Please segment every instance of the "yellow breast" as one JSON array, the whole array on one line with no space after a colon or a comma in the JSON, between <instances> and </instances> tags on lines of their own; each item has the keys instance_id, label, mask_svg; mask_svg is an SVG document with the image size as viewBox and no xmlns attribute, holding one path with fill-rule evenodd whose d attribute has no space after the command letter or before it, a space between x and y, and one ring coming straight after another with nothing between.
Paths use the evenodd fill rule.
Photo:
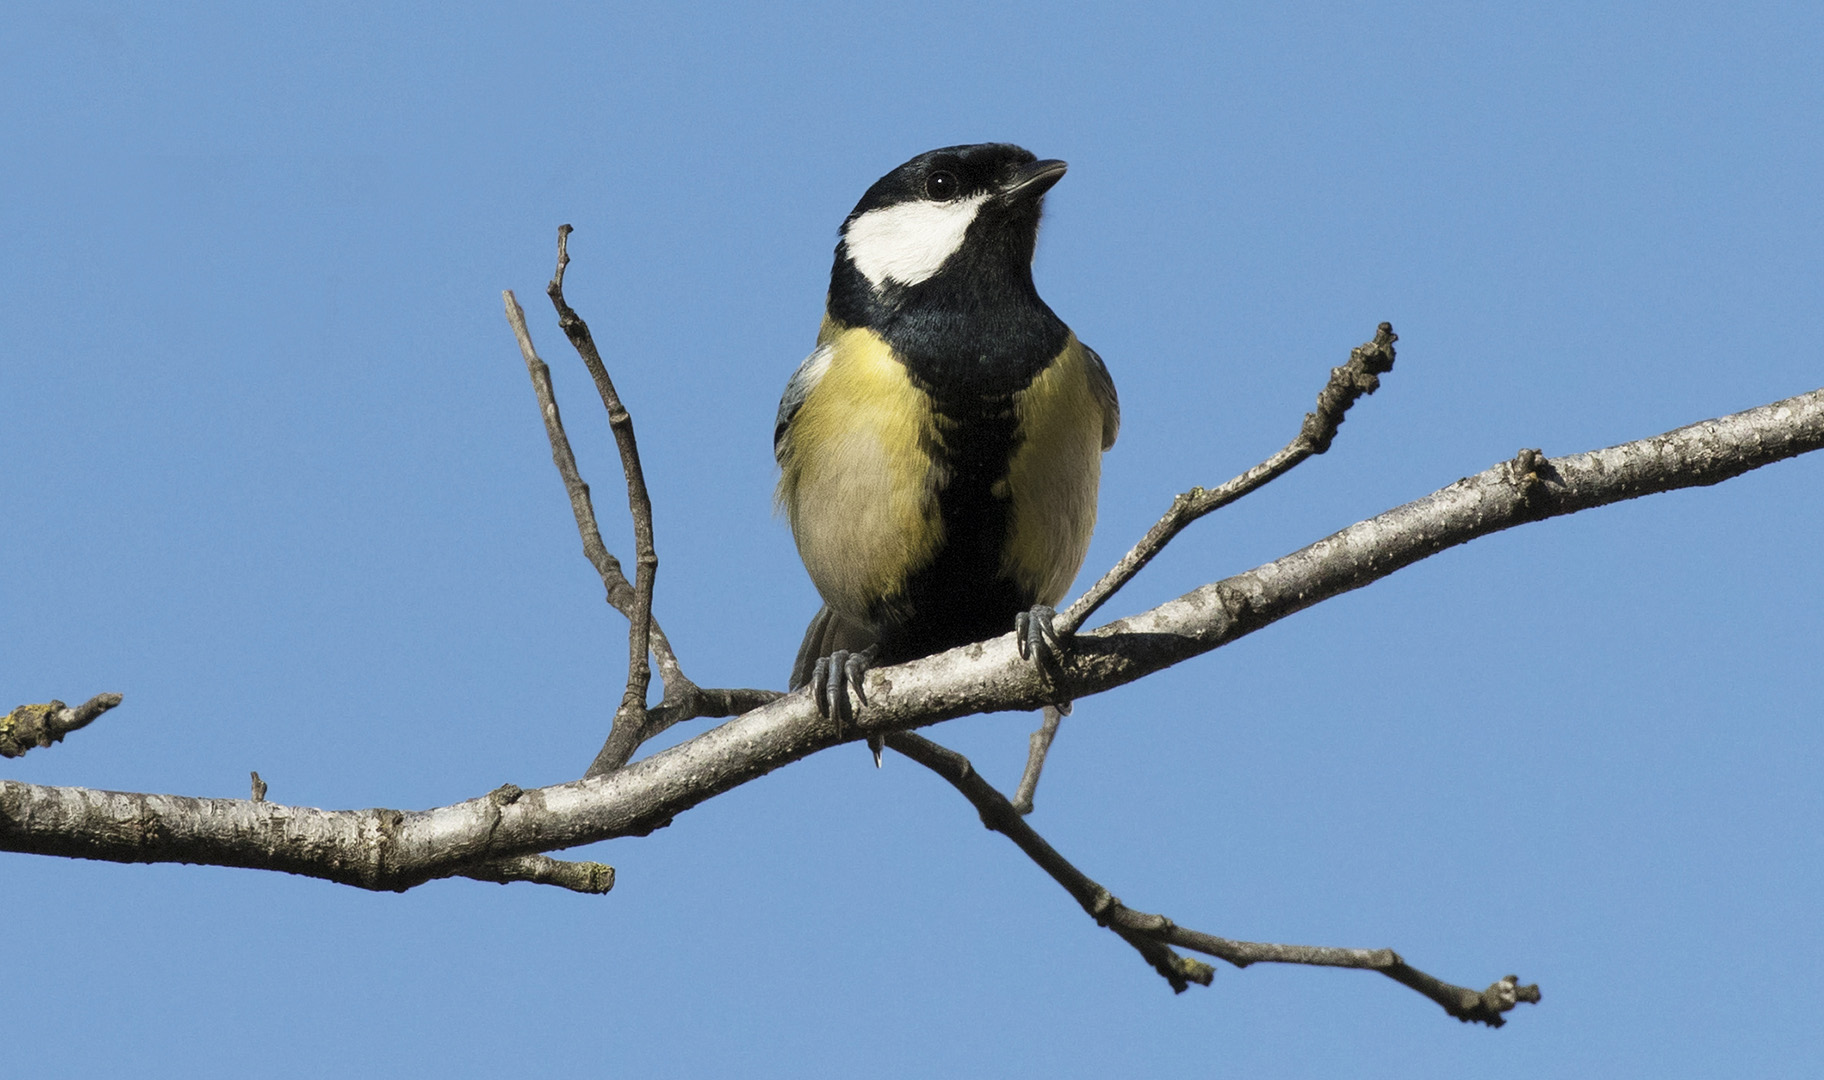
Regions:
<instances>
[{"instance_id":1,"label":"yellow breast","mask_svg":"<svg viewBox=\"0 0 1824 1080\"><path fill-rule=\"evenodd\" d=\"M819 343L828 348L826 366L792 419L782 443L779 502L787 513L802 560L825 602L835 611L858 622L871 623L899 594L908 576L930 561L943 541L943 527L937 511L933 463L928 449L937 440L930 407L884 341L868 330L826 326Z\"/></svg>"},{"instance_id":2,"label":"yellow breast","mask_svg":"<svg viewBox=\"0 0 1824 1080\"><path fill-rule=\"evenodd\" d=\"M1011 506L1010 528L1001 570L1039 603L1054 605L1064 597L1086 554L1095 522L1101 453L1104 446L1106 404L1093 390L1089 357L1073 334L1059 357L1014 398L1019 437L1006 480Z\"/></svg>"}]
</instances>

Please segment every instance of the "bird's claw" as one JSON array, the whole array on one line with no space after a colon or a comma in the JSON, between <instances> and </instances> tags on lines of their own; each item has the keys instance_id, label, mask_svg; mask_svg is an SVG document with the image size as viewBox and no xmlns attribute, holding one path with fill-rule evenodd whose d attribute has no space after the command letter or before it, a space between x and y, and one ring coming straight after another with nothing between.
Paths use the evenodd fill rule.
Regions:
<instances>
[{"instance_id":1,"label":"bird's claw","mask_svg":"<svg viewBox=\"0 0 1824 1080\"><path fill-rule=\"evenodd\" d=\"M839 739L845 724L853 720L858 706L866 705L865 675L874 657L875 648L862 651L836 650L830 656L817 659L810 682L811 694L821 716L835 719Z\"/></svg>"},{"instance_id":2,"label":"bird's claw","mask_svg":"<svg viewBox=\"0 0 1824 1080\"><path fill-rule=\"evenodd\" d=\"M1054 627L1055 611L1052 607L1040 604L1016 615L1015 624L1016 645L1021 658L1034 661L1043 671L1054 672L1065 650L1065 643Z\"/></svg>"}]
</instances>

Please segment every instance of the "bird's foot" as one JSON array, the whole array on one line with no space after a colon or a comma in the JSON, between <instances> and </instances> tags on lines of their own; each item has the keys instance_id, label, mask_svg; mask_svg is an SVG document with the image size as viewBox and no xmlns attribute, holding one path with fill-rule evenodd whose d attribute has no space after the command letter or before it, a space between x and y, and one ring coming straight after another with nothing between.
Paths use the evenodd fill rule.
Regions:
<instances>
[{"instance_id":1,"label":"bird's foot","mask_svg":"<svg viewBox=\"0 0 1824 1080\"><path fill-rule=\"evenodd\" d=\"M816 661L809 684L812 697L820 714L836 721L838 738L846 724L853 720L858 706L867 705L864 685L865 675L877 652L877 646L862 651L836 650L829 656ZM879 749L875 751L878 764Z\"/></svg>"},{"instance_id":2,"label":"bird's foot","mask_svg":"<svg viewBox=\"0 0 1824 1080\"><path fill-rule=\"evenodd\" d=\"M1034 661L1043 672L1050 674L1058 670L1060 660L1067 650L1068 641L1058 633L1054 626L1055 610L1050 606L1039 604L1017 615L1015 621L1016 644L1021 658Z\"/></svg>"}]
</instances>

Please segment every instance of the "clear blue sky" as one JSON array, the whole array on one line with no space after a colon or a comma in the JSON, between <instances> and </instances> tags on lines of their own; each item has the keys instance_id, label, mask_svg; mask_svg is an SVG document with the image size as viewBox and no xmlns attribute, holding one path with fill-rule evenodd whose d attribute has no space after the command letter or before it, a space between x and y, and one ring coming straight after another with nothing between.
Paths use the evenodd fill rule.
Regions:
<instances>
[{"instance_id":1,"label":"clear blue sky","mask_svg":"<svg viewBox=\"0 0 1824 1080\"><path fill-rule=\"evenodd\" d=\"M525 299L614 547L630 553L610 440L542 299L558 223L575 223L571 285L635 414L658 512L660 616L702 683L779 686L815 598L770 502L776 394L813 340L838 222L873 178L923 149L1002 139L1072 163L1053 195L1036 268L1041 293L1109 362L1125 407L1087 577L1113 560L1185 486L1224 480L1288 439L1330 368L1385 318L1401 333L1399 366L1322 459L1187 534L1114 605L1129 612L1258 563L1536 445L1555 455L1621 442L1824 385L1824 15L1815 3L1605 6L1162 6L542 7L534 11L93 4L11 5L0 39L0 705L120 690L127 704L70 742L0 767L33 782L239 797L258 768L284 803L415 808L576 777L598 747L623 677L624 631L583 560L498 294ZM1406 989L1365 973L1249 968L1177 998L932 775L852 745L760 779L643 838L587 850L621 872L609 897L455 881L386 896L270 873L0 856L5 978L16 1010L6 1069L19 1076L500 1075L505 1069L627 1076L1803 1076L1824 1063L1815 984L1824 959L1823 455L1728 482L1517 530L1450 552L1138 686L1079 703L1045 775L1036 826L1128 903L1228 937L1393 948L1438 976L1481 985L1512 970L1546 993L1502 1031L1464 1028ZM961 720L933 731L1010 787L1032 717Z\"/></svg>"}]
</instances>

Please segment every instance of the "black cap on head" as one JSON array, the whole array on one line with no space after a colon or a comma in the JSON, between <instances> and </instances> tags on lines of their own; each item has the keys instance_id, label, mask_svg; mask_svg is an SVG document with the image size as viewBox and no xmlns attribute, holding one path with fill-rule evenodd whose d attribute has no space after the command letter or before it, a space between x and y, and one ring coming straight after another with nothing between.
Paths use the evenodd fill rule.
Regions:
<instances>
[{"instance_id":1,"label":"black cap on head","mask_svg":"<svg viewBox=\"0 0 1824 1080\"><path fill-rule=\"evenodd\" d=\"M850 219L872 210L918 200L941 202L983 195L1034 201L1062 177L1066 167L1063 161L1038 159L1031 152L1010 143L983 143L940 148L920 154L880 178L867 190L850 215Z\"/></svg>"},{"instance_id":2,"label":"black cap on head","mask_svg":"<svg viewBox=\"0 0 1824 1080\"><path fill-rule=\"evenodd\" d=\"M1015 297L1020 304L1036 300L1030 273L1044 195L1065 172L1065 162L1040 159L1021 147L999 142L944 147L916 156L873 183L844 222L831 277L830 315L850 325L869 325L887 311L905 311L909 305L937 309L980 306L995 297Z\"/></svg>"}]
</instances>

